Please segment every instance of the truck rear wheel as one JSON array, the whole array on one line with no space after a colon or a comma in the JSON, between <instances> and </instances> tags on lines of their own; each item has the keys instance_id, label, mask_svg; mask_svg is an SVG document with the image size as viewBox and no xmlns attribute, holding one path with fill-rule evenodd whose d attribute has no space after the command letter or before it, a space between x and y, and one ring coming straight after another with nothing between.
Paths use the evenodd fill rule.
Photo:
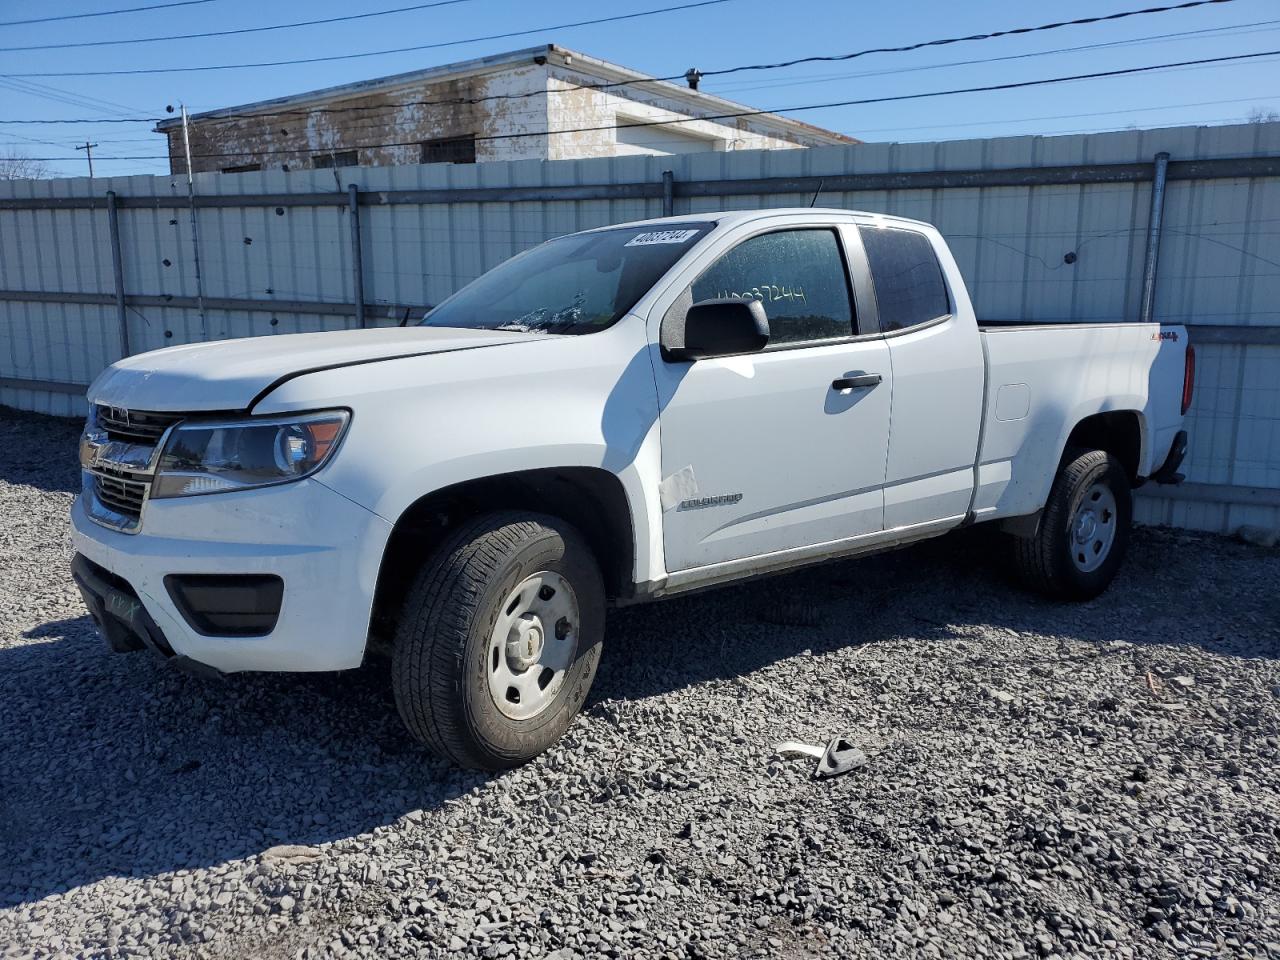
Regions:
<instances>
[{"instance_id":1,"label":"truck rear wheel","mask_svg":"<svg viewBox=\"0 0 1280 960\"><path fill-rule=\"evenodd\" d=\"M1060 600L1086 600L1101 594L1113 580L1127 550L1132 514L1131 490L1127 474L1117 459L1104 450L1073 448L1067 451L1034 536L1014 536L1014 563L1022 579L1034 589Z\"/></svg>"},{"instance_id":2,"label":"truck rear wheel","mask_svg":"<svg viewBox=\"0 0 1280 960\"><path fill-rule=\"evenodd\" d=\"M602 644L605 615L604 587L598 565L583 536L558 518L525 512L502 512L481 516L461 527L422 568L406 600L395 634L392 677L397 709L410 732L440 756L462 766L494 770L516 766L540 754L561 736L582 705L594 678Z\"/></svg>"}]
</instances>

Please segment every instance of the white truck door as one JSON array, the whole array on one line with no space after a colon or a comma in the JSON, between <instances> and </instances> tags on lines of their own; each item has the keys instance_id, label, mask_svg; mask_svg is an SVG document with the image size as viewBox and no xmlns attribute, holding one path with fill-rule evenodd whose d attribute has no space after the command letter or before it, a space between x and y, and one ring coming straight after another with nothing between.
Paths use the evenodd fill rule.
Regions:
<instances>
[{"instance_id":1,"label":"white truck door","mask_svg":"<svg viewBox=\"0 0 1280 960\"><path fill-rule=\"evenodd\" d=\"M880 532L882 525L884 476L892 382L888 346L876 336L860 338L846 258L846 237L853 253L861 259L856 235L829 223L826 227L789 227L751 235L721 255L689 286L685 304L726 297L758 299L770 320L770 346L758 354L683 362L657 361L662 457L663 539L668 572Z\"/></svg>"},{"instance_id":2,"label":"white truck door","mask_svg":"<svg viewBox=\"0 0 1280 960\"><path fill-rule=\"evenodd\" d=\"M906 226L861 224L859 228L874 286L878 321L890 351L893 370L892 423L885 486L885 529L962 519L971 501L983 403L985 363L971 303L950 253L938 237Z\"/></svg>"}]
</instances>

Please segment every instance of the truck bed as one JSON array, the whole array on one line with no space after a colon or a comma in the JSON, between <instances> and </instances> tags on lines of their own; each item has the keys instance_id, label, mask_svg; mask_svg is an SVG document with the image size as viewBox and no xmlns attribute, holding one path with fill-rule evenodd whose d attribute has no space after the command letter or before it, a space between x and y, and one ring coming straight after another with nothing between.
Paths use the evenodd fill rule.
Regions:
<instances>
[{"instance_id":1,"label":"truck bed","mask_svg":"<svg viewBox=\"0 0 1280 960\"><path fill-rule=\"evenodd\" d=\"M1149 477L1165 460L1180 425L1186 329L1178 326L1131 322L1037 324L1015 321L978 321L987 372L973 512L977 521L1033 514L1046 500L1061 453L1074 425L1090 415L1109 413L1131 422L1140 439L1140 456L1131 469L1136 478Z\"/></svg>"}]
</instances>

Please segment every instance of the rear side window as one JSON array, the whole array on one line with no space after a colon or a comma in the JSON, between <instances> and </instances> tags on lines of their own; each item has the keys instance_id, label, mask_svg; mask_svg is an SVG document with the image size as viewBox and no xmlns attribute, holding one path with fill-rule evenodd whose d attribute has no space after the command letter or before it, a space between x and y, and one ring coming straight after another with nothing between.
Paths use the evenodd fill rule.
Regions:
<instances>
[{"instance_id":1,"label":"rear side window","mask_svg":"<svg viewBox=\"0 0 1280 960\"><path fill-rule=\"evenodd\" d=\"M886 332L911 327L945 316L951 312L947 291L942 272L929 239L921 233L905 229L861 226L860 230L874 285L881 329Z\"/></svg>"},{"instance_id":2,"label":"rear side window","mask_svg":"<svg viewBox=\"0 0 1280 960\"><path fill-rule=\"evenodd\" d=\"M770 343L793 343L847 337L854 333L852 307L845 265L835 233L824 228L773 232L750 238L727 252L693 283L691 292L694 303L714 299L754 299L763 303L770 327Z\"/></svg>"}]
</instances>

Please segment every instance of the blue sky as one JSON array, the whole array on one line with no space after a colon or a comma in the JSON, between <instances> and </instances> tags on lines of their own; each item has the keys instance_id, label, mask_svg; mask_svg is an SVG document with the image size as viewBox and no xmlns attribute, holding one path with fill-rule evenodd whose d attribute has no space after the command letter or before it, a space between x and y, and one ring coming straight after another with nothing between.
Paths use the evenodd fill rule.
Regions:
<instances>
[{"instance_id":1,"label":"blue sky","mask_svg":"<svg viewBox=\"0 0 1280 960\"><path fill-rule=\"evenodd\" d=\"M1137 9L1160 0L1084 0L1069 5L1006 0L963 4L948 0L884 3L841 0L726 0L709 6L609 24L555 28L572 21L672 6L680 0L627 0L605 3L577 0L461 0L450 5L353 21L237 36L0 53L0 120L162 116L165 105L184 102L195 112L552 42L659 76L824 54L828 55ZM702 89L760 108L778 109L825 102L918 93L1280 49L1280 1L1232 0L1226 3L1099 24L902 53L872 55L847 63L814 64L705 79ZM1255 107L1280 111L1280 73L1275 56L1252 61L1003 91L799 112L799 118L870 141L914 141L1240 121ZM381 2L206 0L190 5L110 16L0 28L0 47L131 39L270 25L407 6L415 0ZM56 176L84 175L87 166L75 143L93 140L96 174L164 173L165 161L109 158L164 155L164 141L145 123L98 123L83 125L0 125L0 149L45 158ZM237 63L350 53L452 41L529 28L520 36L328 63L127 76L29 76L35 74ZM160 0L6 0L0 3L0 22L151 5Z\"/></svg>"}]
</instances>

